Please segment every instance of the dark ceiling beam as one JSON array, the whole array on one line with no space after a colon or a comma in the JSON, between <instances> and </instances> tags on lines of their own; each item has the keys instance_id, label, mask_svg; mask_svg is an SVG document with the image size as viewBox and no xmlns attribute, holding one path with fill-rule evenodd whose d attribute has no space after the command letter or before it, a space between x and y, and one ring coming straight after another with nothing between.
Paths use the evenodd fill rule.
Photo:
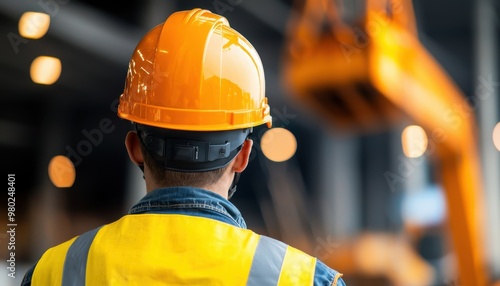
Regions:
<instances>
[{"instance_id":1,"label":"dark ceiling beam","mask_svg":"<svg viewBox=\"0 0 500 286\"><path fill-rule=\"evenodd\" d=\"M51 23L48 33L53 36L67 42L78 46L112 62L121 65L128 60L134 49L144 32L141 28L133 26L129 24L115 20L110 16L88 6L68 0L50 1L16 0L0 0L0 12L16 20L25 12L30 11L45 12L51 16Z\"/></svg>"}]
</instances>

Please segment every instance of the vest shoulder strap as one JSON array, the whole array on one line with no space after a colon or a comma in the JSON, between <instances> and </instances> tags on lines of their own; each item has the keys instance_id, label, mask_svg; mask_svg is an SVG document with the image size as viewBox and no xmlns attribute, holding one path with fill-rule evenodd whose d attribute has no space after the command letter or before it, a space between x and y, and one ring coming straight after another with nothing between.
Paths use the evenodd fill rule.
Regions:
<instances>
[{"instance_id":1,"label":"vest shoulder strap","mask_svg":"<svg viewBox=\"0 0 500 286\"><path fill-rule=\"evenodd\" d=\"M254 257L247 285L249 286L258 285L313 285L316 262L315 258L297 249L287 245L277 240L265 236L261 236Z\"/></svg>"}]
</instances>

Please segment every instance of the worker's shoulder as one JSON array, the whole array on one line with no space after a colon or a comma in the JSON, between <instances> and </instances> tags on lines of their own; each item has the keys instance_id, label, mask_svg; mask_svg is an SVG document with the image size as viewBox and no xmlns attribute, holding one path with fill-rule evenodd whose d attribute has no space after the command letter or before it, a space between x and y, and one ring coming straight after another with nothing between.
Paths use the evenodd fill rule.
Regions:
<instances>
[{"instance_id":1,"label":"worker's shoulder","mask_svg":"<svg viewBox=\"0 0 500 286\"><path fill-rule=\"evenodd\" d=\"M53 256L58 255L59 252L64 252L64 254L67 250L78 237L79 236L74 236L74 237L65 241L55 245L47 249L42 256L42 258L49 258Z\"/></svg>"},{"instance_id":2,"label":"worker's shoulder","mask_svg":"<svg viewBox=\"0 0 500 286\"><path fill-rule=\"evenodd\" d=\"M329 286L345 286L345 283L342 279L342 274L335 270L329 267L319 259L296 247L287 244L274 238L262 235L260 241L267 245L263 248L269 248L264 252L271 253L277 253L276 249L282 249L284 252L284 260L289 260L288 263L284 261L283 265L289 264L298 267L298 264L304 266L304 270L309 269L309 271L314 271L314 285Z\"/></svg>"}]
</instances>

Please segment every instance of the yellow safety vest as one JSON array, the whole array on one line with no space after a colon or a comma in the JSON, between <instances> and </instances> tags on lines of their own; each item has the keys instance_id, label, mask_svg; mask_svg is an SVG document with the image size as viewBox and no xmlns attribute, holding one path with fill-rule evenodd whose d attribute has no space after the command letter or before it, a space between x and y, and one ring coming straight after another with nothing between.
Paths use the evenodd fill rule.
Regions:
<instances>
[{"instance_id":1,"label":"yellow safety vest","mask_svg":"<svg viewBox=\"0 0 500 286\"><path fill-rule=\"evenodd\" d=\"M292 247L271 238L259 235L254 232L208 218L174 214L135 214L125 216L117 221L86 233L48 250L38 262L34 271L32 281L32 286L67 285L79 286L90 285L94 286L109 285L138 285L142 286L161 285L253 285L257 286L272 285L313 285L316 259Z\"/></svg>"}]
</instances>

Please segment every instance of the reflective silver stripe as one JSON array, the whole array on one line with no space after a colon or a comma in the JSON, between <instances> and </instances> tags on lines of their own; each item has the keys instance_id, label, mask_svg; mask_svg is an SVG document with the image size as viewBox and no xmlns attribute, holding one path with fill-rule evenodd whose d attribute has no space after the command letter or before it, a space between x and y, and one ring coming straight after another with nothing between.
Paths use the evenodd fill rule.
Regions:
<instances>
[{"instance_id":1,"label":"reflective silver stripe","mask_svg":"<svg viewBox=\"0 0 500 286\"><path fill-rule=\"evenodd\" d=\"M65 259L63 271L62 282L62 286L85 286L86 270L87 259L90 247L99 229L100 228L96 228L83 234L76 238L76 239L69 248Z\"/></svg>"},{"instance_id":2,"label":"reflective silver stripe","mask_svg":"<svg viewBox=\"0 0 500 286\"><path fill-rule=\"evenodd\" d=\"M256 286L277 285L279 279L284 258L287 247L287 245L281 242L265 236L261 236L253 259L249 277L247 282L247 286Z\"/></svg>"}]
</instances>

